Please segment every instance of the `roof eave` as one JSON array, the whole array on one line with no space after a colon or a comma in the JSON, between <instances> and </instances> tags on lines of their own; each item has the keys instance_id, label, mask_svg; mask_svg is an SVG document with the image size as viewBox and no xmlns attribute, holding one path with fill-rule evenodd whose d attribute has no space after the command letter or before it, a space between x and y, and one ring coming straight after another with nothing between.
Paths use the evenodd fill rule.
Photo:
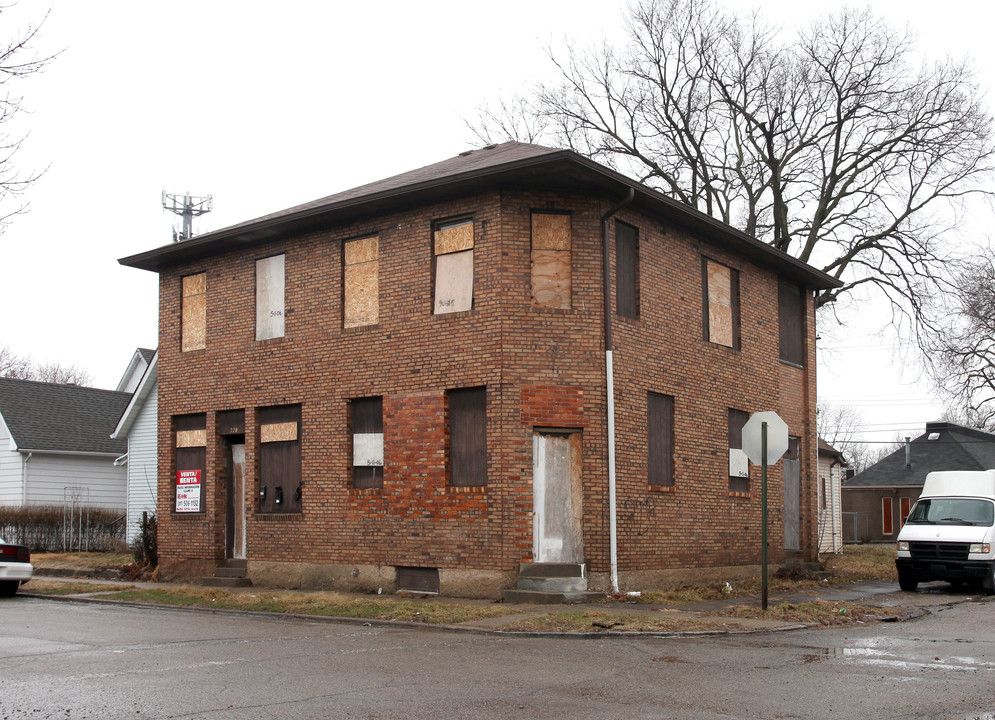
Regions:
<instances>
[{"instance_id":1,"label":"roof eave","mask_svg":"<svg viewBox=\"0 0 995 720\"><path fill-rule=\"evenodd\" d=\"M338 221L349 221L374 214L388 201L397 208L483 190L511 180L528 180L518 175L528 170L563 165L580 169L585 175L556 173L555 177L563 186L593 184L608 192L617 187L620 198L630 187L636 192L636 206L651 215L665 216L667 220L722 243L730 243L741 252L802 280L812 289L826 289L842 287L841 281L710 216L664 195L590 159L568 150L556 150L491 166L486 166L357 196L326 205L303 206L297 211L274 214L120 259L122 265L157 272L173 265L195 260L240 246L270 241L286 235L318 229Z\"/></svg>"}]
</instances>

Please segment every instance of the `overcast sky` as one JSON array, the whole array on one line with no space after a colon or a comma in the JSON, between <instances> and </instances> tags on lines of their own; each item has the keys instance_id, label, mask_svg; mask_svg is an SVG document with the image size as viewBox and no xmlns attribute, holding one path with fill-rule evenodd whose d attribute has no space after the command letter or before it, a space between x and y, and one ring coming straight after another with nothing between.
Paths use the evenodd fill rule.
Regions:
<instances>
[{"instance_id":1,"label":"overcast sky","mask_svg":"<svg viewBox=\"0 0 995 720\"><path fill-rule=\"evenodd\" d=\"M0 16L0 38L9 39L29 18L37 21L52 7L35 47L40 54L62 52L48 70L19 86L31 115L21 116L19 127L30 133L15 161L24 170L47 170L27 194L31 212L16 218L0 237L0 343L36 360L78 364L91 372L96 386L114 388L135 348L157 345L157 275L118 265L117 259L168 243L177 218L161 209L161 191L214 196L214 211L195 221L195 233L216 229L451 157L476 144L463 122L481 104L550 74L544 48L567 37L582 43L621 33L617 0L507 0L488 4L438 1L345 3L182 0L163 3L98 0L22 0ZM872 322L823 341L819 369L820 396L860 408L869 440L890 440L898 432L916 434L940 411L927 386L892 358L902 339L865 335ZM901 26L908 22L919 32L923 47L934 56L971 54L989 88L995 75L995 57L982 2L926 3L874 0L869 5ZM759 2L764 13L790 24L817 15L820 3ZM965 234L976 234L989 223L987 217L975 216ZM821 7L834 8L843 3L823 0Z\"/></svg>"}]
</instances>

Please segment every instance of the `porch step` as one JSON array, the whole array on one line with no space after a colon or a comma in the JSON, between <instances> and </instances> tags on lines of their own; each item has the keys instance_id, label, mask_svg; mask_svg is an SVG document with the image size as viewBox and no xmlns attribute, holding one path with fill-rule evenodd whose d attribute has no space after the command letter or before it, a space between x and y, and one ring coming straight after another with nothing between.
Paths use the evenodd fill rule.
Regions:
<instances>
[{"instance_id":1,"label":"porch step","mask_svg":"<svg viewBox=\"0 0 995 720\"><path fill-rule=\"evenodd\" d=\"M516 588L502 590L502 597L505 602L516 603L536 603L545 604L590 602L604 599L604 593L589 592L585 565L581 563L521 563Z\"/></svg>"},{"instance_id":2,"label":"porch step","mask_svg":"<svg viewBox=\"0 0 995 720\"><path fill-rule=\"evenodd\" d=\"M205 586L234 588L237 587L248 587L252 586L251 580L247 578L247 561L229 559L217 567L213 576L206 577L202 578L201 584Z\"/></svg>"}]
</instances>

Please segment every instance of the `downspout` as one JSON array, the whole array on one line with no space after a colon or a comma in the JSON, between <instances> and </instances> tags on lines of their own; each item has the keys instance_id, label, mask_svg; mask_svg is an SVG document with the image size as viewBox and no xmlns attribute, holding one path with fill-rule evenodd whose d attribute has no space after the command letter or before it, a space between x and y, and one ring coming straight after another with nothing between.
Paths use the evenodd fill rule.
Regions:
<instances>
[{"instance_id":1,"label":"downspout","mask_svg":"<svg viewBox=\"0 0 995 720\"><path fill-rule=\"evenodd\" d=\"M834 468L840 468L840 475L842 470L842 463L838 458L830 464L829 473L829 486L828 490L830 498L827 504L832 516L831 527L832 554L836 554L840 551L840 547L837 543L838 539L839 529L837 523L837 510L836 495L834 490L835 486L833 479L833 472ZM842 479L840 476L840 483Z\"/></svg>"},{"instance_id":2,"label":"downspout","mask_svg":"<svg viewBox=\"0 0 995 720\"><path fill-rule=\"evenodd\" d=\"M27 505L27 495L28 473L28 463L31 459L33 455L33 452L28 452L22 464L22 499L21 506L24 507Z\"/></svg>"},{"instance_id":3,"label":"downspout","mask_svg":"<svg viewBox=\"0 0 995 720\"><path fill-rule=\"evenodd\" d=\"M609 219L634 200L635 189L630 187L626 198L602 216L603 269L604 316L607 414L609 504L610 581L612 594L619 594L617 546L616 470L613 348L610 265Z\"/></svg>"}]
</instances>

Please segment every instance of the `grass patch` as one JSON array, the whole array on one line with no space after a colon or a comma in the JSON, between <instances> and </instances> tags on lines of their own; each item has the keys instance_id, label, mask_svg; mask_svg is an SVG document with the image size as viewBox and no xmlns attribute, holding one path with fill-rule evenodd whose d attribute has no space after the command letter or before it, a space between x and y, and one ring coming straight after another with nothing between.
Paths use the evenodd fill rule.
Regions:
<instances>
[{"instance_id":1,"label":"grass patch","mask_svg":"<svg viewBox=\"0 0 995 720\"><path fill-rule=\"evenodd\" d=\"M33 566L41 568L55 568L59 569L72 568L103 569L118 568L134 561L131 553L32 553L31 560Z\"/></svg>"},{"instance_id":2,"label":"grass patch","mask_svg":"<svg viewBox=\"0 0 995 720\"><path fill-rule=\"evenodd\" d=\"M168 605L323 616L411 621L429 624L452 624L510 614L511 610L493 605L453 604L432 600L410 600L379 596L358 597L329 592L312 592L265 590L234 593L218 589L185 587L157 589L133 589L111 594L107 598L138 602L148 602Z\"/></svg>"},{"instance_id":3,"label":"grass patch","mask_svg":"<svg viewBox=\"0 0 995 720\"><path fill-rule=\"evenodd\" d=\"M877 606L851 602L836 602L814 601L805 603L772 605L765 611L757 605L747 605L731 606L720 611L720 614L740 618L757 618L826 626L848 625L858 623L875 622L886 616L894 615L894 609L888 609Z\"/></svg>"},{"instance_id":4,"label":"grass patch","mask_svg":"<svg viewBox=\"0 0 995 720\"><path fill-rule=\"evenodd\" d=\"M81 582L63 582L34 578L26 585L22 586L22 590L32 593L44 595L72 595L89 593L121 591L123 587L119 584L108 584Z\"/></svg>"},{"instance_id":5,"label":"grass patch","mask_svg":"<svg viewBox=\"0 0 995 720\"><path fill-rule=\"evenodd\" d=\"M886 545L845 545L842 554L825 556L825 568L833 573L831 582L838 584L873 581L886 581L897 582L897 573L895 565L896 550L893 544Z\"/></svg>"}]
</instances>

